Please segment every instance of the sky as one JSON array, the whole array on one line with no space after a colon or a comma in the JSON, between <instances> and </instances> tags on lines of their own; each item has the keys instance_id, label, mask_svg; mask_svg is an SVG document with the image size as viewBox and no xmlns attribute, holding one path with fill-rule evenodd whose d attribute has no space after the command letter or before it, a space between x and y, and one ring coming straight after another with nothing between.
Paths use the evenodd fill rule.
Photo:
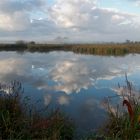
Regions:
<instances>
[{"instance_id":1,"label":"sky","mask_svg":"<svg viewBox=\"0 0 140 140\"><path fill-rule=\"evenodd\" d=\"M33 40L39 42L46 42L67 43L82 43L105 42L123 42L128 39L135 41L140 41L140 0L0 0L0 40L1 42L21 40L29 41Z\"/></svg>"}]
</instances>

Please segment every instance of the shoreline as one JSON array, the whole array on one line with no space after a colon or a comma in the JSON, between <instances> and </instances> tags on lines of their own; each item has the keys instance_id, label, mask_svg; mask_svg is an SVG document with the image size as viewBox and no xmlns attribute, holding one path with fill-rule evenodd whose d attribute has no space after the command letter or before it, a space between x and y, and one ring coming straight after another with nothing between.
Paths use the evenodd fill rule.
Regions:
<instances>
[{"instance_id":1,"label":"shoreline","mask_svg":"<svg viewBox=\"0 0 140 140\"><path fill-rule=\"evenodd\" d=\"M106 44L41 44L29 43L25 43L21 42L23 43L9 44L0 44L0 51L11 51L28 52L42 52L59 51L68 51L76 53L83 54L100 55L105 56L109 55L114 56L123 56L132 53L136 54L140 54L140 43L126 43Z\"/></svg>"}]
</instances>

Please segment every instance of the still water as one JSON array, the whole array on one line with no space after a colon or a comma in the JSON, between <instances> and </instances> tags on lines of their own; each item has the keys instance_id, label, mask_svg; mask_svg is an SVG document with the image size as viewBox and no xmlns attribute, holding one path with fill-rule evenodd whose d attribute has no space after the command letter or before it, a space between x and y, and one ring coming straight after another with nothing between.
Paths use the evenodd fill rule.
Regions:
<instances>
[{"instance_id":1,"label":"still water","mask_svg":"<svg viewBox=\"0 0 140 140\"><path fill-rule=\"evenodd\" d=\"M85 55L75 54L71 52L61 52L54 51L49 53L23 53L23 54L15 52L0 52L0 82L8 82L14 80L21 81L24 88L24 96L28 96L31 98L31 102L37 106L37 108L42 108L48 105L50 109L54 108L58 108L64 112L67 115L74 120L75 124L79 131L83 133L88 131L89 132L95 130L103 124L106 119L106 112L104 108L101 103L104 97L111 96L119 94L118 87L118 83L123 86L125 83L125 73L127 73L129 80L134 84L136 88L140 88L140 55L131 54L123 57L103 56Z\"/></svg>"}]
</instances>

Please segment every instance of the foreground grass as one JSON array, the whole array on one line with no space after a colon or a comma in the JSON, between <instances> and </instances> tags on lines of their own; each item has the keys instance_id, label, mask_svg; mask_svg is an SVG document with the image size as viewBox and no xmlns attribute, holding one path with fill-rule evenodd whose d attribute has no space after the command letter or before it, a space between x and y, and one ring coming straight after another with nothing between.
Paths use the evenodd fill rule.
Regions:
<instances>
[{"instance_id":1,"label":"foreground grass","mask_svg":"<svg viewBox=\"0 0 140 140\"><path fill-rule=\"evenodd\" d=\"M127 112L124 112L118 115L119 114L114 114L110 112L109 117L109 119L107 125L106 125L103 133L106 139L111 140L111 139L116 140L139 140L140 138L140 125L138 117L139 118L140 109L140 105L136 105L134 109L134 118L133 122L130 118L130 117Z\"/></svg>"},{"instance_id":2,"label":"foreground grass","mask_svg":"<svg viewBox=\"0 0 140 140\"><path fill-rule=\"evenodd\" d=\"M25 103L21 102L21 95L23 91L22 90L21 84L18 82L13 82L9 85L1 84L0 87L0 139L11 139L9 140L16 139L37 139L58 140L71 140L73 137L74 128L70 120L63 115L58 111L56 111L52 113L47 117L43 117L37 112L32 109L27 108Z\"/></svg>"},{"instance_id":3,"label":"foreground grass","mask_svg":"<svg viewBox=\"0 0 140 140\"><path fill-rule=\"evenodd\" d=\"M71 120L65 116L61 114L59 110L52 112L53 113L48 112L49 115L44 117L32 107L27 106L27 102L20 100L23 92L23 88L19 82L15 81L9 84L0 84L0 139L30 139L28 140L35 139L58 140L70 140L74 139L74 128L73 124ZM135 92L131 83L126 79L127 86L122 87L118 87L123 89L119 96L121 100L120 104L117 105L116 108L111 105L110 100L115 97L109 97L105 100L104 105L108 113L108 120L105 126L104 126L97 132L87 137L82 140L139 140L140 138L140 95L137 96L133 93Z\"/></svg>"},{"instance_id":4,"label":"foreground grass","mask_svg":"<svg viewBox=\"0 0 140 140\"><path fill-rule=\"evenodd\" d=\"M126 79L126 86L120 87L118 88L121 89L121 93L119 96L121 98L121 102L115 107L112 106L110 102L112 98L116 97L118 96L111 97L109 97L105 100L104 105L105 106L107 111L108 111L108 120L106 124L98 133L94 134L88 138L86 139L89 140L95 140L99 139L104 140L140 140L140 98L139 91L137 96L135 93L136 92L135 89L133 87L132 83L128 81L127 76Z\"/></svg>"}]
</instances>

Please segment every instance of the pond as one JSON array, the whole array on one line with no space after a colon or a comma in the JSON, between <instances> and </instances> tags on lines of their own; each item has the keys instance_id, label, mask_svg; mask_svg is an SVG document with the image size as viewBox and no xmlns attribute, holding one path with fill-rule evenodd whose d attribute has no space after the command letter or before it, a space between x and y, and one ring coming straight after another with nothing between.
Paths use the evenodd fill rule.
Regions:
<instances>
[{"instance_id":1,"label":"pond","mask_svg":"<svg viewBox=\"0 0 140 140\"><path fill-rule=\"evenodd\" d=\"M118 86L118 82L121 86L125 84L125 73L127 73L129 81L132 81L136 88L140 88L140 55L132 54L123 57L105 56L87 55L75 54L72 52L57 51L53 51L48 53L33 53L25 52L27 53L8 52L2 51L4 52L0 52L0 82L8 82L13 80L17 80L21 82L24 88L24 96L30 97L32 103L36 105L38 109L40 109L46 106L49 106L49 109L54 109L58 108L68 116L74 121L78 131L83 134L87 132L93 131L97 129L105 122L106 118L106 111L102 105L102 101L104 97L117 95L119 94Z\"/></svg>"}]
</instances>

